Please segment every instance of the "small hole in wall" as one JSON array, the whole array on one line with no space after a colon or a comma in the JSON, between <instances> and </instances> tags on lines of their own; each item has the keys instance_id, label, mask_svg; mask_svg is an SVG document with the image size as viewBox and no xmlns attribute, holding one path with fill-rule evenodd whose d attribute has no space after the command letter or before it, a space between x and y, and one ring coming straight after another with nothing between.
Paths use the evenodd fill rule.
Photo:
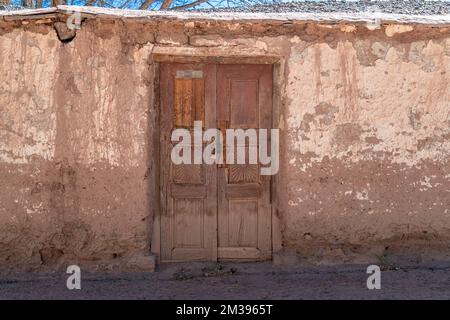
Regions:
<instances>
[{"instance_id":1,"label":"small hole in wall","mask_svg":"<svg viewBox=\"0 0 450 320\"><path fill-rule=\"evenodd\" d=\"M113 259L115 259L119 256L118 255L117 253L113 253Z\"/></svg>"}]
</instances>

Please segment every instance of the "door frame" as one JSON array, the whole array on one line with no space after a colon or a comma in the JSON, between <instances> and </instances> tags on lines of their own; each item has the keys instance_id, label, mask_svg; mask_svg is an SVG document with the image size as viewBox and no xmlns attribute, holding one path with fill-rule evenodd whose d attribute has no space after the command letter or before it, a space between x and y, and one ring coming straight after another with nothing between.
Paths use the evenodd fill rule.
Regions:
<instances>
[{"instance_id":1,"label":"door frame","mask_svg":"<svg viewBox=\"0 0 450 320\"><path fill-rule=\"evenodd\" d=\"M284 69L285 61L284 57L278 56L196 56L176 55L153 53L149 62L153 65L153 71L154 79L153 83L154 109L156 113L155 123L157 128L151 142L153 146L154 154L155 171L154 198L153 223L150 229L151 234L150 241L150 252L155 255L157 264L160 264L161 242L161 200L163 197L160 174L161 173L160 152L161 101L160 92L160 63L193 63L216 64L270 64L273 66L272 97L272 128L276 128L280 129L280 144L279 148L280 160L280 172L281 170L281 155L284 149L283 128L283 121L281 117L280 109L282 104L281 97L281 90L284 83ZM272 224L271 228L272 254L272 260L274 254L282 249L281 220L279 206L279 195L278 193L280 181L277 174L271 177L270 191L272 200L271 205L271 218Z\"/></svg>"}]
</instances>

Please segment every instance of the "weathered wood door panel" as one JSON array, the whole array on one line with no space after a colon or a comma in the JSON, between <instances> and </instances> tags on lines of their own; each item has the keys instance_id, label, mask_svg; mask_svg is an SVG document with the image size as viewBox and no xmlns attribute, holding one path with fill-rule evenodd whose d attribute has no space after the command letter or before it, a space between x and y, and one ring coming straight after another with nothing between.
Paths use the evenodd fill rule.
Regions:
<instances>
[{"instance_id":1,"label":"weathered wood door panel","mask_svg":"<svg viewBox=\"0 0 450 320\"><path fill-rule=\"evenodd\" d=\"M271 128L272 120L272 65L235 65L169 64L162 63L160 67L161 123L161 255L161 261L216 260L262 260L271 258L271 223L270 176L260 176L258 164L207 165L203 164L173 164L170 157L172 147L171 136L172 131L177 128L192 129L195 120L203 121L204 128L237 128L248 129ZM245 145L247 149L259 146Z\"/></svg>"},{"instance_id":2,"label":"weathered wood door panel","mask_svg":"<svg viewBox=\"0 0 450 320\"><path fill-rule=\"evenodd\" d=\"M216 167L202 164L183 164L177 165L172 162L170 156L173 145L171 138L172 130L179 128L192 129L195 121L202 121L206 128L215 126L215 78L216 74L214 65L186 64L161 64L160 71L161 109L161 175L161 261L217 260L217 192ZM195 148L193 141L190 147Z\"/></svg>"},{"instance_id":3,"label":"weathered wood door panel","mask_svg":"<svg viewBox=\"0 0 450 320\"><path fill-rule=\"evenodd\" d=\"M270 176L260 175L258 164L227 164L218 168L218 258L222 260L263 260L271 258L271 214L270 191ZM228 129L270 129L272 124L272 65L218 65L217 70L217 122L226 124ZM250 149L257 150L258 146L252 146L250 141L246 141L245 148L248 163Z\"/></svg>"}]
</instances>

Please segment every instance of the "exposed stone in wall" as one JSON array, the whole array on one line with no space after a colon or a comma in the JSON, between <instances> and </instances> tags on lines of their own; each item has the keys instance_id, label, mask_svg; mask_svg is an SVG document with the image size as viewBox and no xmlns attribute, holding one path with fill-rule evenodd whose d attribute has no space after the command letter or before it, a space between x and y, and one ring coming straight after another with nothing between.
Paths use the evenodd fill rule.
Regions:
<instances>
[{"instance_id":1,"label":"exposed stone in wall","mask_svg":"<svg viewBox=\"0 0 450 320\"><path fill-rule=\"evenodd\" d=\"M55 22L54 27L57 34L59 40L63 42L68 42L72 40L76 36L76 32L77 30L75 27L69 28L66 22L59 21L61 22Z\"/></svg>"}]
</instances>

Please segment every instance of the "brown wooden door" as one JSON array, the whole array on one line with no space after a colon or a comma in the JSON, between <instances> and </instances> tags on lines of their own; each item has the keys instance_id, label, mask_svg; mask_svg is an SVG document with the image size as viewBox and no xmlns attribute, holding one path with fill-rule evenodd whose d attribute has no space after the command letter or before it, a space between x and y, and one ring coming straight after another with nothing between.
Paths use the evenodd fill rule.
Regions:
<instances>
[{"instance_id":1,"label":"brown wooden door","mask_svg":"<svg viewBox=\"0 0 450 320\"><path fill-rule=\"evenodd\" d=\"M271 223L270 176L261 176L257 165L239 165L173 164L170 158L172 148L171 135L174 128L192 129L194 120L201 120L204 124L204 128L220 128L224 130L228 128L271 128L272 92L272 65L223 65L201 64L170 64L162 63L160 67L161 127L161 257L161 261L180 261L201 260L205 261L228 260L263 260L271 258Z\"/></svg>"},{"instance_id":2,"label":"brown wooden door","mask_svg":"<svg viewBox=\"0 0 450 320\"><path fill-rule=\"evenodd\" d=\"M172 131L177 128L193 129L194 120L201 120L207 128L215 128L215 88L216 67L212 65L188 64L161 64L160 73L161 111L161 175L161 261L217 260L217 193L216 168L210 165L198 164L185 164L175 165L171 160L170 156L173 145L171 138Z\"/></svg>"},{"instance_id":3,"label":"brown wooden door","mask_svg":"<svg viewBox=\"0 0 450 320\"><path fill-rule=\"evenodd\" d=\"M271 258L271 225L270 176L260 175L259 164L231 164L218 167L218 259L223 260L265 260ZM241 129L258 128L270 129L272 124L272 65L218 65L217 70L217 122L220 126L233 129ZM247 151L251 148L249 140L244 147Z\"/></svg>"}]
</instances>

